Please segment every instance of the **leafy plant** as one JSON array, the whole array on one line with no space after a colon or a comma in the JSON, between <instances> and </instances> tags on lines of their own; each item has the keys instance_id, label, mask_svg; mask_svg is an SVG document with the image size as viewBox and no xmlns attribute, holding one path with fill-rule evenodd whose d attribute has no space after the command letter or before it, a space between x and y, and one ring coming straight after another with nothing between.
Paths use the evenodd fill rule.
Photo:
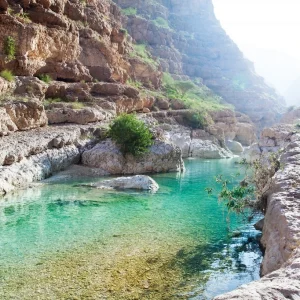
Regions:
<instances>
[{"instance_id":1,"label":"leafy plant","mask_svg":"<svg viewBox=\"0 0 300 300\"><path fill-rule=\"evenodd\" d=\"M132 156L137 156L141 155L147 151L149 147L153 144L152 135L148 127L133 114L122 114L113 121L109 128L108 134L119 146L121 151L124 155L128 153L134 155Z\"/></svg>"},{"instance_id":2,"label":"leafy plant","mask_svg":"<svg viewBox=\"0 0 300 300\"><path fill-rule=\"evenodd\" d=\"M4 70L0 72L0 76L6 80L11 82L14 81L14 77L13 73L9 70Z\"/></svg>"},{"instance_id":3,"label":"leafy plant","mask_svg":"<svg viewBox=\"0 0 300 300\"><path fill-rule=\"evenodd\" d=\"M7 36L4 42L4 52L7 57L7 58L9 61L14 59L15 58L16 50L16 43L14 38L10 36Z\"/></svg>"},{"instance_id":4,"label":"leafy plant","mask_svg":"<svg viewBox=\"0 0 300 300\"><path fill-rule=\"evenodd\" d=\"M257 211L265 212L266 208L266 194L270 186L270 181L276 172L279 170L280 166L279 158L280 152L266 155L263 155L258 159L252 162L247 162L245 158L238 164L244 168L244 175L239 184L236 184L236 179L242 175L239 173L234 176L233 175L234 181L226 179L225 180L221 174L216 177L216 181L221 187L221 191L218 196L220 201L224 202L229 212L244 213L246 208L252 207L254 213ZM209 195L213 194L213 189L209 187L205 189Z\"/></svg>"},{"instance_id":5,"label":"leafy plant","mask_svg":"<svg viewBox=\"0 0 300 300\"><path fill-rule=\"evenodd\" d=\"M51 76L47 74L41 74L37 76L40 78L39 79L46 83L50 83L52 80Z\"/></svg>"},{"instance_id":6,"label":"leafy plant","mask_svg":"<svg viewBox=\"0 0 300 300\"><path fill-rule=\"evenodd\" d=\"M132 16L137 14L137 9L132 7L127 7L129 8L122 9L122 13L127 16Z\"/></svg>"}]
</instances>

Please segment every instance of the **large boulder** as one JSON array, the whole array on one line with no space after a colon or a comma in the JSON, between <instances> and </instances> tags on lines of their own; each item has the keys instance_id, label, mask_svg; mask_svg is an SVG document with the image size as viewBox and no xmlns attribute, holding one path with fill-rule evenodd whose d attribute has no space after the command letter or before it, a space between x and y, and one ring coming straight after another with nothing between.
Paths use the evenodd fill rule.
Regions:
<instances>
[{"instance_id":1,"label":"large boulder","mask_svg":"<svg viewBox=\"0 0 300 300\"><path fill-rule=\"evenodd\" d=\"M18 95L36 98L40 99L44 99L45 95L48 85L42 81L35 77L31 76L19 76L21 77L16 77L16 87L14 91L15 94Z\"/></svg>"},{"instance_id":2,"label":"large boulder","mask_svg":"<svg viewBox=\"0 0 300 300\"><path fill-rule=\"evenodd\" d=\"M257 140L255 132L255 128L253 124L249 123L237 123L237 129L236 133L235 140L239 142L243 145L245 146L249 146Z\"/></svg>"},{"instance_id":3,"label":"large boulder","mask_svg":"<svg viewBox=\"0 0 300 300\"><path fill-rule=\"evenodd\" d=\"M150 177L145 175L135 175L137 176L115 178L110 180L106 180L96 183L91 184L87 185L98 189L128 189L145 190L153 192L156 192L159 188L158 184Z\"/></svg>"},{"instance_id":4,"label":"large boulder","mask_svg":"<svg viewBox=\"0 0 300 300\"><path fill-rule=\"evenodd\" d=\"M5 104L4 106L8 115L9 115L14 124L17 126L18 130L28 130L34 128L41 127L47 125L48 121L44 108L44 106L39 103L35 101L30 101L26 102L16 102Z\"/></svg>"},{"instance_id":5,"label":"large boulder","mask_svg":"<svg viewBox=\"0 0 300 300\"><path fill-rule=\"evenodd\" d=\"M84 152L82 155L82 163L87 166L99 168L105 172L111 174L136 174L153 173L176 172L183 170L184 169L181 152L179 148L170 143L159 141L155 141L147 153L139 157L135 157L129 154L124 156L114 142L109 139L100 143L99 143L93 148Z\"/></svg>"},{"instance_id":6,"label":"large boulder","mask_svg":"<svg viewBox=\"0 0 300 300\"><path fill-rule=\"evenodd\" d=\"M204 158L208 159L212 159L229 158L233 156L230 152L211 141L207 140L194 139L191 141L190 150L190 157Z\"/></svg>"},{"instance_id":7,"label":"large boulder","mask_svg":"<svg viewBox=\"0 0 300 300\"><path fill-rule=\"evenodd\" d=\"M280 124L269 128L265 128L261 133L259 144L262 147L273 147L271 148L278 147L283 147L288 144L291 140L291 135L292 137L294 129L293 125L284 124Z\"/></svg>"},{"instance_id":8,"label":"large boulder","mask_svg":"<svg viewBox=\"0 0 300 300\"><path fill-rule=\"evenodd\" d=\"M234 141L228 140L227 142L226 140L226 145L229 150L234 153L241 153L245 150L244 149L240 142Z\"/></svg>"}]
</instances>

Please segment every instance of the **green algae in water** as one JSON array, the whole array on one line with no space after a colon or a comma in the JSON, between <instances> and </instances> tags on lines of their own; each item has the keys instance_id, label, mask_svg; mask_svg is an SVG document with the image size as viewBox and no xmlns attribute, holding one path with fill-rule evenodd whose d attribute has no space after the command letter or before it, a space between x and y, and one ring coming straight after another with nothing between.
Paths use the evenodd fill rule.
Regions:
<instances>
[{"instance_id":1,"label":"green algae in water","mask_svg":"<svg viewBox=\"0 0 300 300\"><path fill-rule=\"evenodd\" d=\"M238 171L232 160L187 160L185 174L162 174L153 176L160 186L159 192L155 194L133 192L107 192L84 187L76 187L77 183L90 180L60 180L56 183L25 190L4 199L0 204L0 285L0 299L112 299L209 299L216 295L233 289L239 285L258 278L261 254L254 240L259 234L239 216L231 215L230 220L231 230L241 232L234 237L227 231L226 211L216 198L207 196L204 188L215 185L214 178L217 174L231 175Z\"/></svg>"}]
</instances>

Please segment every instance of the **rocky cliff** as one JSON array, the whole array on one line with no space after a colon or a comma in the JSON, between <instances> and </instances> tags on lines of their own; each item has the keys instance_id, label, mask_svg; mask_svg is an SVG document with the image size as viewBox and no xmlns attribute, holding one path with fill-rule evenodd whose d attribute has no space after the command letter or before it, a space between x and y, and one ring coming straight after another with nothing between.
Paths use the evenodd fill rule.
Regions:
<instances>
[{"instance_id":1,"label":"rocky cliff","mask_svg":"<svg viewBox=\"0 0 300 300\"><path fill-rule=\"evenodd\" d=\"M255 73L252 63L244 58L242 53L221 27L214 14L214 9L211 0L166 0L148 1L114 0L128 16L123 19L123 23L134 40L138 43L147 43L152 54L158 57L163 70L181 76L186 75L192 78L201 78L202 82L229 103L233 104L238 110L249 115L255 123L259 123L262 126L275 122L282 108L283 102L273 89L267 86L262 78ZM136 8L136 13L130 13L130 8Z\"/></svg>"}]
</instances>

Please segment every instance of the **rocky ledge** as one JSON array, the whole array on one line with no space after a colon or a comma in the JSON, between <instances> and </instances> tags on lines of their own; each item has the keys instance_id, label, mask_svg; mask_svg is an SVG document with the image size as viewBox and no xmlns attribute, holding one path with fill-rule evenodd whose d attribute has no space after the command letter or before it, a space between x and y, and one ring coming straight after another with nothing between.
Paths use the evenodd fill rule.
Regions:
<instances>
[{"instance_id":1,"label":"rocky ledge","mask_svg":"<svg viewBox=\"0 0 300 300\"><path fill-rule=\"evenodd\" d=\"M215 300L236 299L247 299L251 300L272 299L299 299L300 291L300 190L300 133L292 135L292 141L286 147L281 157L281 164L284 168L277 172L273 178L269 181L269 185L266 189L267 195L267 209L263 229L262 244L266 250L261 268L262 279L243 286L232 292L216 297Z\"/></svg>"}]
</instances>

